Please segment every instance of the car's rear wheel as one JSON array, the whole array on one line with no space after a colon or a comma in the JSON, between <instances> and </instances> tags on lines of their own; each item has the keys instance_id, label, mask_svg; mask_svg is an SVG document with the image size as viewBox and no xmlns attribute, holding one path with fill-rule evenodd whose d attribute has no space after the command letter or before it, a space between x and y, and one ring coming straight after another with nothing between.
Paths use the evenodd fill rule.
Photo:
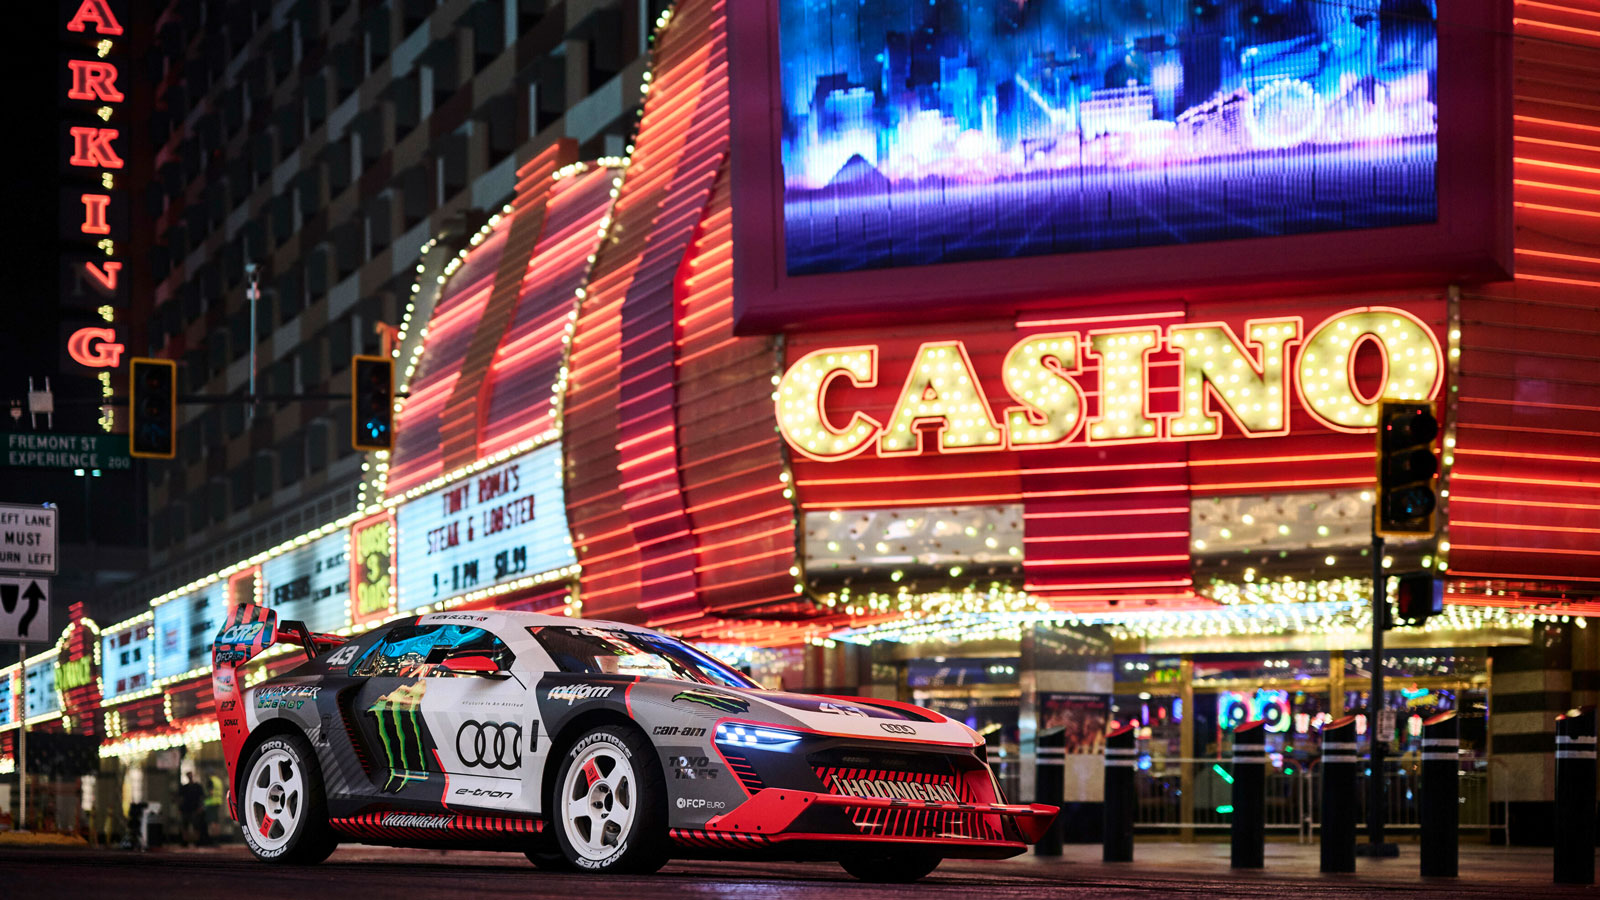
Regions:
<instances>
[{"instance_id":1,"label":"car's rear wheel","mask_svg":"<svg viewBox=\"0 0 1600 900\"><path fill-rule=\"evenodd\" d=\"M908 883L917 881L934 871L943 861L941 857L922 853L905 852L873 856L850 857L839 862L848 874L861 881L873 883Z\"/></svg>"},{"instance_id":2,"label":"car's rear wheel","mask_svg":"<svg viewBox=\"0 0 1600 900\"><path fill-rule=\"evenodd\" d=\"M247 845L256 857L265 861L290 864L313 864L325 860L337 846L337 840L328 823L322 780L311 748L303 737L291 734L270 738L258 745L246 761L238 795L242 829Z\"/></svg>"},{"instance_id":3,"label":"car's rear wheel","mask_svg":"<svg viewBox=\"0 0 1600 900\"><path fill-rule=\"evenodd\" d=\"M646 873L659 869L667 859L665 785L661 769L647 740L634 729L606 725L586 733L569 751L556 780L551 819L562 854L571 865L588 871Z\"/></svg>"}]
</instances>

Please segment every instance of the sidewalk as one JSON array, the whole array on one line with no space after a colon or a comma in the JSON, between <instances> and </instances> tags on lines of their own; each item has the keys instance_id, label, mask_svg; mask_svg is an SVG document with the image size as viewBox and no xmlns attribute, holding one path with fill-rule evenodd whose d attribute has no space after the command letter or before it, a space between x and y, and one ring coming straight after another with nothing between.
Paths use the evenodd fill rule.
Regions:
<instances>
[{"instance_id":1,"label":"sidewalk","mask_svg":"<svg viewBox=\"0 0 1600 900\"><path fill-rule=\"evenodd\" d=\"M1029 853L1004 863L1018 874L1041 874L1045 871L1062 870L1078 878L1093 876L1122 880L1132 875L1154 881L1223 878L1257 882L1317 880L1369 887L1452 883L1452 879L1423 879L1420 875L1420 850L1416 841L1398 840L1400 856L1392 859L1358 859L1355 874L1323 875L1320 871L1320 847L1317 843L1266 842L1264 868L1257 870L1232 870L1228 841L1185 843L1173 841L1138 841L1134 848L1134 863L1103 863L1100 845L1067 844L1060 858L1039 857ZM1519 895L1540 884L1554 888L1552 849L1535 847L1501 847L1472 843L1459 846L1459 877L1453 881L1476 888L1492 885L1516 886Z\"/></svg>"},{"instance_id":2,"label":"sidewalk","mask_svg":"<svg viewBox=\"0 0 1600 900\"><path fill-rule=\"evenodd\" d=\"M1072 883L1099 881L1111 884L1134 882L1228 882L1259 887L1280 883L1302 889L1310 885L1373 889L1427 886L1434 891L1457 884L1465 891L1516 897L1584 889L1554 885L1552 850L1538 847L1497 847L1479 843L1462 844L1459 851L1459 877L1455 879L1424 879L1419 875L1419 845L1401 838L1398 859L1358 859L1356 874L1321 875L1320 850L1316 843L1267 842L1264 869L1235 871L1230 864L1230 847L1226 841L1186 843L1166 840L1139 841L1135 847L1135 863L1103 864L1100 845L1068 844L1060 857L1039 857L1030 852L1006 861L949 861L938 871L946 875ZM377 863L523 867L526 863L516 854L481 851L410 850L347 843L331 858L333 863ZM241 843L209 848L166 847L154 853L247 858L249 853ZM729 863L687 860L672 865L691 871L716 870ZM831 864L818 864L832 876Z\"/></svg>"}]
</instances>

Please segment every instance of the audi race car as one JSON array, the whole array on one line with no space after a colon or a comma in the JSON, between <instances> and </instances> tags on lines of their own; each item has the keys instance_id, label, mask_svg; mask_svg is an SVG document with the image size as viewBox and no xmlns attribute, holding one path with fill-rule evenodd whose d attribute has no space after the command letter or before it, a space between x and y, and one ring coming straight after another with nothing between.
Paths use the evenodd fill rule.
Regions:
<instances>
[{"instance_id":1,"label":"audi race car","mask_svg":"<svg viewBox=\"0 0 1600 900\"><path fill-rule=\"evenodd\" d=\"M838 860L850 874L868 881L911 881L931 872L944 858L1006 858L1020 853L1050 826L1056 807L1007 804L984 758L985 742L967 726L925 709L892 701L807 695L765 690L742 674L682 641L641 627L519 612L445 612L402 618L353 639L315 634L261 606L237 606L213 644L213 684L229 778L228 808L253 853L263 861L320 863L342 842L524 852L539 868L638 873L654 871L671 858ZM245 666L280 643L303 647L306 661L282 675L246 686Z\"/></svg>"}]
</instances>

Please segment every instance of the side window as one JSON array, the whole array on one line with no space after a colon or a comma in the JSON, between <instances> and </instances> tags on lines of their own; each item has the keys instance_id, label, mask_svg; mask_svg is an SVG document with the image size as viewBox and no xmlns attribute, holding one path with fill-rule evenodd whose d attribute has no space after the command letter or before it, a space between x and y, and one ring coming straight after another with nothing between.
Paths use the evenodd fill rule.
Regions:
<instances>
[{"instance_id":1,"label":"side window","mask_svg":"<svg viewBox=\"0 0 1600 900\"><path fill-rule=\"evenodd\" d=\"M360 677L456 677L439 664L456 656L486 656L495 661L501 670L510 669L514 656L498 637L481 628L454 625L396 626L350 669L352 675Z\"/></svg>"}]
</instances>

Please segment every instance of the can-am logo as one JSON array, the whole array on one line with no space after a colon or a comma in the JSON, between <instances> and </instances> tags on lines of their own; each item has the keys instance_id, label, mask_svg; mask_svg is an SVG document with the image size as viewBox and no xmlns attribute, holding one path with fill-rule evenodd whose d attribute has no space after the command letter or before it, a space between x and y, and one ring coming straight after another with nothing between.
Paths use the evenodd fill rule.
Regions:
<instances>
[{"instance_id":1,"label":"can-am logo","mask_svg":"<svg viewBox=\"0 0 1600 900\"><path fill-rule=\"evenodd\" d=\"M445 816L392 813L384 816L381 821L382 825L386 827L441 829L448 827L453 821L452 817Z\"/></svg>"},{"instance_id":2,"label":"can-am logo","mask_svg":"<svg viewBox=\"0 0 1600 900\"><path fill-rule=\"evenodd\" d=\"M834 777L834 792L848 796L883 799L898 799L955 803L960 802L950 785L915 782L890 781L879 779L863 778L857 779Z\"/></svg>"},{"instance_id":3,"label":"can-am logo","mask_svg":"<svg viewBox=\"0 0 1600 900\"><path fill-rule=\"evenodd\" d=\"M574 701L608 697L614 690L614 686L604 685L576 684L556 687L550 689L547 694L547 699L551 701L565 700L570 706Z\"/></svg>"}]
</instances>

